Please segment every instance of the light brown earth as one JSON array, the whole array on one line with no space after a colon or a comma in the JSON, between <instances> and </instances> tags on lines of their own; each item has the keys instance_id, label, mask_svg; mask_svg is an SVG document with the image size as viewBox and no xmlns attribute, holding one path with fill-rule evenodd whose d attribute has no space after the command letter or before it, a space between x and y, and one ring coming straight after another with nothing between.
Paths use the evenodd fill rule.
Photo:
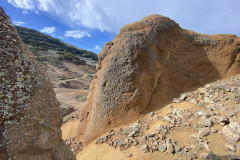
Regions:
<instances>
[{"instance_id":1,"label":"light brown earth","mask_svg":"<svg viewBox=\"0 0 240 160\"><path fill-rule=\"evenodd\" d=\"M167 106L172 105L172 108L182 111L188 110L195 115L199 111L206 110L210 113L215 112L219 114L230 118L228 113L234 112L233 110L238 107L240 107L240 99L235 99L235 95L239 95L240 91L240 74L233 80L230 78L210 84L213 88L216 86L220 86L220 91L216 93L220 96L222 89L225 90L229 87L237 88L237 91L233 93L229 92L224 93L225 97L230 97L230 99L224 100L220 98L221 102L227 110L225 111L221 110L217 110L211 111L207 109L208 103L203 106L201 104L204 100L204 93L202 99L195 96L199 103L197 105L190 102L191 99L187 100L177 103L171 103L167 105L162 108L155 111L155 115L152 117L148 114L143 115L137 120L149 125L149 129L145 130L142 135L145 135L151 131L156 132L156 128L159 124L164 125L170 125L167 121L161 118L156 120L156 117L163 117L169 113L171 109ZM183 159L188 159L190 158L184 155L180 157L177 152L172 155L167 153L163 153L159 151L145 153L139 149L139 145L135 146L130 146L129 148L121 150L117 147L115 150L113 146L105 143L101 144L96 144L96 140L91 143L83 148L76 156L78 160L121 160L138 160L140 159L145 160L149 160L168 159L170 160L182 158ZM183 147L184 146L188 148L194 145L196 148L197 144L193 142L196 140L192 136L198 133L197 129L201 129L206 127L193 128L194 124L198 123L199 119L197 118L191 118L187 121L191 123L191 127L187 127L177 126L175 127L167 133L166 138L169 138L175 140L179 146ZM211 132L210 135L206 136L208 146L215 154L219 156L223 159L228 159L224 156L229 154L240 155L240 148L233 152L229 151L225 146L226 141L224 137L221 133L224 126L216 123L209 129L216 129L219 131L216 133ZM70 137L77 137L76 133L79 122L77 119L75 119L64 124L62 128L63 134L63 138L66 139ZM208 150L204 149L201 150L193 149L189 151L197 154L197 159L203 159L209 152ZM235 122L240 122L240 112L238 112L237 116L232 118ZM116 131L130 126L129 125L125 125L117 128L112 129ZM199 94L199 89L189 93L188 95ZM116 133L115 137L119 138L123 138L123 135ZM128 154L132 154L132 156L128 158ZM77 138L75 141L78 142ZM239 145L239 141L237 144ZM219 98L218 96L215 97Z\"/></svg>"},{"instance_id":2,"label":"light brown earth","mask_svg":"<svg viewBox=\"0 0 240 160\"><path fill-rule=\"evenodd\" d=\"M89 92L89 88L91 80L88 78L91 78L96 71L95 67L94 66L86 65L78 65L71 62L67 62L63 61L63 66L68 69L64 69L58 68L52 65L47 62L41 62L45 64L48 76L53 84L53 87L56 94L56 97L62 106L66 105L71 108L72 108L76 111L83 105ZM64 120L65 121L71 116L67 116Z\"/></svg>"}]
</instances>

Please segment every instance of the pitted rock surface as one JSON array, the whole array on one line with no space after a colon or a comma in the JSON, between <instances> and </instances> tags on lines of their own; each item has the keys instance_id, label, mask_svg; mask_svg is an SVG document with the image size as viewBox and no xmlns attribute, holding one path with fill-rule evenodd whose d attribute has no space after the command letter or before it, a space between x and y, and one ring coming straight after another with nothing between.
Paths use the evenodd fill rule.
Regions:
<instances>
[{"instance_id":1,"label":"pitted rock surface","mask_svg":"<svg viewBox=\"0 0 240 160\"><path fill-rule=\"evenodd\" d=\"M19 37L16 30L12 24L9 17L5 13L1 7L0 10L0 144L0 160L14 159L21 160L27 159L36 160L71 160L75 159L72 152L67 147L61 138L61 131L60 129L62 121L60 115L60 108L51 84L44 71L39 64L33 57L33 55Z\"/></svg>"},{"instance_id":2,"label":"pitted rock surface","mask_svg":"<svg viewBox=\"0 0 240 160\"><path fill-rule=\"evenodd\" d=\"M166 17L158 15L151 15L140 21L130 24L123 27L113 41L106 43L99 55L99 63L97 67L98 71L95 76L90 87L90 93L85 104L80 110L79 118L81 122L79 128L79 135L84 141L89 142L111 128L132 122L140 117L143 113L147 113L160 108L170 102L181 93L195 89L217 79L223 78L235 75L240 72L240 38L235 35L204 35L191 31L182 29L176 22Z\"/></svg>"}]
</instances>

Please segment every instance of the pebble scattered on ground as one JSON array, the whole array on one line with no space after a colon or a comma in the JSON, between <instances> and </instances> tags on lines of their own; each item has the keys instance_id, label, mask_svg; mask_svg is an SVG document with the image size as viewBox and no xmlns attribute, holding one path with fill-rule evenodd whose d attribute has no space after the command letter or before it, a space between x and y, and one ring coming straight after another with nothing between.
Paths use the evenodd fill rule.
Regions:
<instances>
[{"instance_id":1,"label":"pebble scattered on ground","mask_svg":"<svg viewBox=\"0 0 240 160\"><path fill-rule=\"evenodd\" d=\"M240 150L240 143L238 143L240 139L240 123L238 120L238 113L240 113L240 75L239 75L227 80L221 80L204 86L193 92L182 93L179 98L174 98L172 104L168 105L169 111L164 116L160 116L157 112L152 112L145 118L138 121L127 127L116 130L112 130L102 137L97 138L96 144L101 144L105 143L115 148L119 148L121 150L125 150L132 146L134 146L145 153L150 152L160 152L172 155L178 159L207 159L215 156L216 160L219 157L213 153L210 147L210 143L207 138L212 134L221 134L225 139L225 148L229 153L226 157L234 160L234 153L236 150ZM168 138L172 131L177 128L185 128L189 129L189 132L193 132L192 136L193 140L191 146L181 146L177 141L179 140ZM194 106L188 110L182 110L174 108L174 104L180 104L183 102L188 102ZM148 130L154 122L167 122L167 125L158 124L155 130ZM133 153L128 153L126 157L131 157ZM216 129L215 126L221 126L220 130ZM205 152L201 154L198 153L203 150Z\"/></svg>"}]
</instances>

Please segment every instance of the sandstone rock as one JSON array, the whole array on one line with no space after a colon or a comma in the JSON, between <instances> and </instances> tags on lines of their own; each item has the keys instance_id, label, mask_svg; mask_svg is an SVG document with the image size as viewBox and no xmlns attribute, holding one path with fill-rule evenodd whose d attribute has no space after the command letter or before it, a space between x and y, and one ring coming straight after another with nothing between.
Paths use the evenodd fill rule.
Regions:
<instances>
[{"instance_id":1,"label":"sandstone rock","mask_svg":"<svg viewBox=\"0 0 240 160\"><path fill-rule=\"evenodd\" d=\"M226 126L225 126L222 131L223 135L224 135L226 140L230 143L237 143L239 141L240 137L240 135L232 130L230 127Z\"/></svg>"},{"instance_id":2,"label":"sandstone rock","mask_svg":"<svg viewBox=\"0 0 240 160\"><path fill-rule=\"evenodd\" d=\"M158 15L151 15L140 21L124 26L114 40L105 44L99 56L99 63L97 67L98 70L91 84L88 98L79 111L80 122L79 131L79 139L89 142L113 127L128 124L136 120L144 113L148 113L159 107L164 106L180 94L191 90L217 79L233 75L239 73L239 60L240 55L238 50L239 38L232 35L205 35L183 29L174 21L166 17ZM230 46L228 43L229 39L234 39ZM209 98L208 102L213 103L212 98Z\"/></svg>"},{"instance_id":3,"label":"sandstone rock","mask_svg":"<svg viewBox=\"0 0 240 160\"><path fill-rule=\"evenodd\" d=\"M0 106L0 139L1 143L0 148L0 159L4 160L7 159L15 159L19 160L28 159L61 160L71 160L75 159L74 155L67 147L61 138L61 132L60 128L62 122L60 114L60 105L55 96L51 83L47 77L45 72L34 58L32 53L19 37L16 30L10 20L1 7L0 8L0 86L0 93L1 97Z\"/></svg>"}]
</instances>

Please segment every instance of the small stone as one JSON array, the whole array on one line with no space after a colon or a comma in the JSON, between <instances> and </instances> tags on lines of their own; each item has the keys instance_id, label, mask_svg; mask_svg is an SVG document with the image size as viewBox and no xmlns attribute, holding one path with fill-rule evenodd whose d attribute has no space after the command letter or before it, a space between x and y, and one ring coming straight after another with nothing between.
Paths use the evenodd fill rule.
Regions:
<instances>
[{"instance_id":1,"label":"small stone","mask_svg":"<svg viewBox=\"0 0 240 160\"><path fill-rule=\"evenodd\" d=\"M236 151L236 146L234 144L226 143L225 146L227 148L231 151L234 152Z\"/></svg>"},{"instance_id":2,"label":"small stone","mask_svg":"<svg viewBox=\"0 0 240 160\"><path fill-rule=\"evenodd\" d=\"M172 145L174 146L174 150L176 153L181 151L181 147L177 145Z\"/></svg>"},{"instance_id":3,"label":"small stone","mask_svg":"<svg viewBox=\"0 0 240 160\"><path fill-rule=\"evenodd\" d=\"M154 112L150 112L149 116L152 117L156 114Z\"/></svg>"},{"instance_id":4,"label":"small stone","mask_svg":"<svg viewBox=\"0 0 240 160\"><path fill-rule=\"evenodd\" d=\"M173 124L175 124L175 118L174 118L171 116L164 116L164 119L169 122Z\"/></svg>"},{"instance_id":5,"label":"small stone","mask_svg":"<svg viewBox=\"0 0 240 160\"><path fill-rule=\"evenodd\" d=\"M197 103L198 105L198 101L195 99L191 99L190 102L196 105Z\"/></svg>"},{"instance_id":6,"label":"small stone","mask_svg":"<svg viewBox=\"0 0 240 160\"><path fill-rule=\"evenodd\" d=\"M216 129L212 128L210 129L212 133L217 133L219 131Z\"/></svg>"},{"instance_id":7,"label":"small stone","mask_svg":"<svg viewBox=\"0 0 240 160\"><path fill-rule=\"evenodd\" d=\"M203 139L202 138L209 135L210 133L211 132L207 129L202 129L204 130L200 130L198 136L199 139Z\"/></svg>"},{"instance_id":8,"label":"small stone","mask_svg":"<svg viewBox=\"0 0 240 160\"><path fill-rule=\"evenodd\" d=\"M174 152L174 148L170 141L170 139L167 139L166 142L167 147L167 151L170 155L171 154Z\"/></svg>"},{"instance_id":9,"label":"small stone","mask_svg":"<svg viewBox=\"0 0 240 160\"><path fill-rule=\"evenodd\" d=\"M213 104L214 103L213 100L212 101L209 97L205 97L204 102L207 103L212 103Z\"/></svg>"},{"instance_id":10,"label":"small stone","mask_svg":"<svg viewBox=\"0 0 240 160\"><path fill-rule=\"evenodd\" d=\"M196 159L197 158L196 154L192 153L187 153L187 156L191 159Z\"/></svg>"},{"instance_id":11,"label":"small stone","mask_svg":"<svg viewBox=\"0 0 240 160\"><path fill-rule=\"evenodd\" d=\"M207 119L203 117L201 118L200 119L199 123L204 126L207 127L208 127L212 126L212 122L211 119L207 118Z\"/></svg>"},{"instance_id":12,"label":"small stone","mask_svg":"<svg viewBox=\"0 0 240 160\"><path fill-rule=\"evenodd\" d=\"M164 129L164 127L163 126L159 124L158 126L157 124L156 130L158 133L158 134L162 132Z\"/></svg>"},{"instance_id":13,"label":"small stone","mask_svg":"<svg viewBox=\"0 0 240 160\"><path fill-rule=\"evenodd\" d=\"M124 148L127 144L127 142L121 140L121 141L118 142L118 147L120 148Z\"/></svg>"},{"instance_id":14,"label":"small stone","mask_svg":"<svg viewBox=\"0 0 240 160\"><path fill-rule=\"evenodd\" d=\"M240 159L240 155L227 155L226 158L227 156L229 160L239 160Z\"/></svg>"},{"instance_id":15,"label":"small stone","mask_svg":"<svg viewBox=\"0 0 240 160\"><path fill-rule=\"evenodd\" d=\"M213 153L214 152L210 152L204 159L205 160L221 160L221 158Z\"/></svg>"},{"instance_id":16,"label":"small stone","mask_svg":"<svg viewBox=\"0 0 240 160\"><path fill-rule=\"evenodd\" d=\"M146 143L147 140L145 136L142 136L139 140L140 143Z\"/></svg>"},{"instance_id":17,"label":"small stone","mask_svg":"<svg viewBox=\"0 0 240 160\"><path fill-rule=\"evenodd\" d=\"M132 157L133 154L129 153L127 153L127 157Z\"/></svg>"},{"instance_id":18,"label":"small stone","mask_svg":"<svg viewBox=\"0 0 240 160\"><path fill-rule=\"evenodd\" d=\"M198 88L198 92L202 94L205 94L207 91L207 89L205 88Z\"/></svg>"},{"instance_id":19,"label":"small stone","mask_svg":"<svg viewBox=\"0 0 240 160\"><path fill-rule=\"evenodd\" d=\"M99 138L101 137L97 138L96 143L97 144L102 144L103 142L103 138Z\"/></svg>"},{"instance_id":20,"label":"small stone","mask_svg":"<svg viewBox=\"0 0 240 160\"><path fill-rule=\"evenodd\" d=\"M219 121L219 122L221 125L225 125L229 123L229 119L225 116L222 116Z\"/></svg>"},{"instance_id":21,"label":"small stone","mask_svg":"<svg viewBox=\"0 0 240 160\"><path fill-rule=\"evenodd\" d=\"M162 144L160 145L159 146L159 151L164 152L167 150L167 145L166 144Z\"/></svg>"},{"instance_id":22,"label":"small stone","mask_svg":"<svg viewBox=\"0 0 240 160\"><path fill-rule=\"evenodd\" d=\"M138 141L134 140L133 143L134 146L138 145L140 143Z\"/></svg>"},{"instance_id":23,"label":"small stone","mask_svg":"<svg viewBox=\"0 0 240 160\"><path fill-rule=\"evenodd\" d=\"M151 131L147 133L146 136L147 137L153 137L157 134Z\"/></svg>"},{"instance_id":24,"label":"small stone","mask_svg":"<svg viewBox=\"0 0 240 160\"><path fill-rule=\"evenodd\" d=\"M144 152L144 153L149 152L149 148L150 149L148 145L146 144L144 144L140 146L140 150Z\"/></svg>"},{"instance_id":25,"label":"small stone","mask_svg":"<svg viewBox=\"0 0 240 160\"><path fill-rule=\"evenodd\" d=\"M174 98L173 101L173 103L179 103L181 100L177 98Z\"/></svg>"},{"instance_id":26,"label":"small stone","mask_svg":"<svg viewBox=\"0 0 240 160\"><path fill-rule=\"evenodd\" d=\"M179 99L181 100L185 100L187 98L186 93L182 93L182 95L181 93Z\"/></svg>"}]
</instances>

